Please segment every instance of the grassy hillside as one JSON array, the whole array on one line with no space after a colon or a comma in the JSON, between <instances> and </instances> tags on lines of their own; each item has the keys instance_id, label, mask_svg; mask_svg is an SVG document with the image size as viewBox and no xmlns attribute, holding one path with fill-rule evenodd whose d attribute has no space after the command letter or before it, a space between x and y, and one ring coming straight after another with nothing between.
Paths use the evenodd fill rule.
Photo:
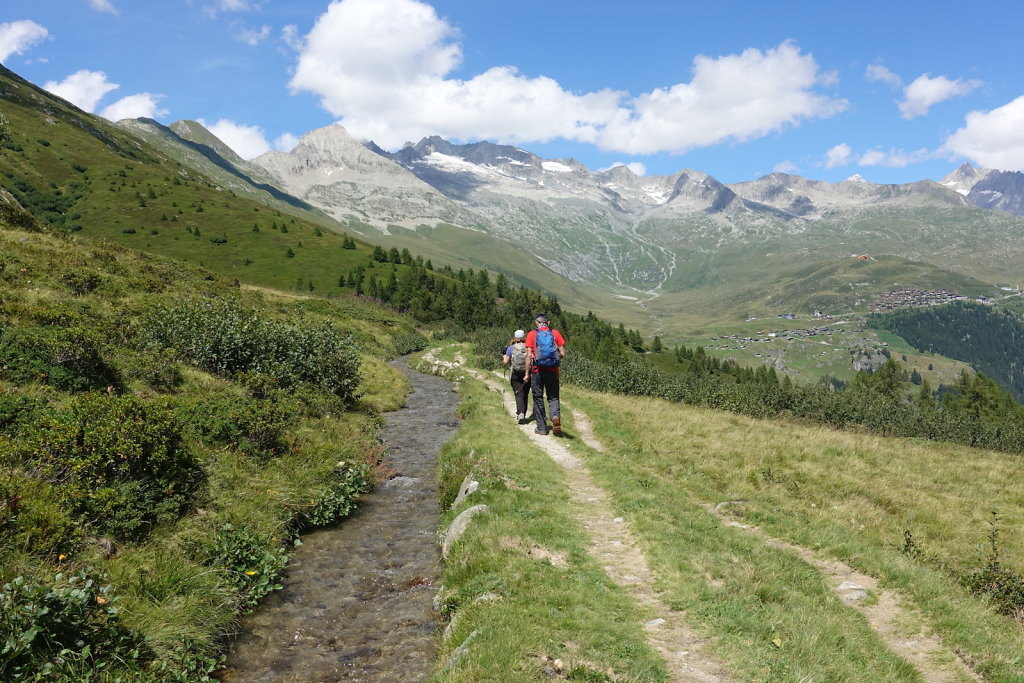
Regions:
<instances>
[{"instance_id":1,"label":"grassy hillside","mask_svg":"<svg viewBox=\"0 0 1024 683\"><path fill-rule=\"evenodd\" d=\"M1024 520L1024 500L1013 483L1020 468L1020 456L757 421L664 403L572 391L568 398L589 412L609 453L585 451L585 458L616 498L618 509L636 525L661 574L670 598L718 639L720 651L747 671L744 680L755 680L766 668L782 679L878 680L870 669L858 672L855 649L840 644L858 630L871 630L866 622L841 628L819 613L833 608L828 599L812 597L822 580L785 553L744 538L742 531L718 525L707 509L724 501L737 501L726 508L728 517L830 558L838 558L880 580L914 605L924 632L935 632L988 680L1019 680L1024 670L1019 657L1024 641L1014 616L995 614L1001 603L971 592L973 575L994 560L1020 577L1024 566L1024 546L1013 530ZM773 632L786 644L780 648L764 647ZM912 676L893 675L892 680L913 680ZM994 528L1002 532L992 546Z\"/></svg>"},{"instance_id":2,"label":"grassy hillside","mask_svg":"<svg viewBox=\"0 0 1024 683\"><path fill-rule=\"evenodd\" d=\"M303 216L303 212L287 213L288 204L272 200L271 205L222 189L218 183L94 115L87 114L0 67L0 105L10 127L5 146L0 148L0 186L48 227L123 244L133 249L175 258L206 267L225 277L276 288L308 290L310 282L320 294L335 290L338 277L357 265L366 264L372 248L360 242L345 250L345 236Z\"/></svg>"},{"instance_id":3,"label":"grassy hillside","mask_svg":"<svg viewBox=\"0 0 1024 683\"><path fill-rule=\"evenodd\" d=\"M76 236L0 229L0 639L7 648L0 664L0 680L31 680L43 673L56 680L200 680L216 663L225 636L275 583L298 532L346 516L356 496L373 485L379 455L377 410L400 406L408 383L383 361L414 336L410 320L348 297L332 300L239 287L208 270Z\"/></svg>"}]
</instances>

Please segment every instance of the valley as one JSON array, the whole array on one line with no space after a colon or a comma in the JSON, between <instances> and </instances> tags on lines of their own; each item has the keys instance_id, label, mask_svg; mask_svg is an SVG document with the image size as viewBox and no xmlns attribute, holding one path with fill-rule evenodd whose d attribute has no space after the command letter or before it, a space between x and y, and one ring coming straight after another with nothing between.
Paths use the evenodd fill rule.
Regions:
<instances>
[{"instance_id":1,"label":"valley","mask_svg":"<svg viewBox=\"0 0 1024 683\"><path fill-rule=\"evenodd\" d=\"M293 151L243 160L197 122L104 121L0 68L0 537L0 680L209 681L286 675L341 680L359 670L426 680L762 681L1012 681L1024 679L1024 571L1022 470L1024 407L978 364L1015 379L1021 326L1017 275L1024 264L1024 218L1012 212L1012 178L965 166L943 181L881 187L856 178L827 185L783 173L728 186L697 170L642 178L623 166L595 172L570 159L544 159L518 147L427 138L391 154L334 126L308 133ZM569 339L562 367L565 437L541 436L511 417L500 357L512 332L541 310ZM875 309L933 298L904 289L988 299L916 308L978 323L961 329L940 315L899 319L942 340L963 361L915 348L871 315ZM362 633L345 632L347 608L379 598ZM403 515L372 516L389 496L404 499ZM996 192L1005 200L997 211L972 202ZM394 456L415 450L415 464Z\"/></svg>"}]
</instances>

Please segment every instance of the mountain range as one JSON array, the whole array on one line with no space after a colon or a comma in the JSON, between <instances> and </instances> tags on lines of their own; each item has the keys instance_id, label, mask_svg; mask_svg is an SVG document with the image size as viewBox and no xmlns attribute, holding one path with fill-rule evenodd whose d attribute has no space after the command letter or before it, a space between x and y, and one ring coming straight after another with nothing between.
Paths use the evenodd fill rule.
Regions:
<instances>
[{"instance_id":1,"label":"mountain range","mask_svg":"<svg viewBox=\"0 0 1024 683\"><path fill-rule=\"evenodd\" d=\"M247 162L196 121L181 121L165 126L150 119L122 120L114 127L0 68L0 94L11 107L4 110L31 149L7 152L10 183L0 182L22 200L61 208L60 223L135 245L146 234L144 247L172 256L191 256L228 274L246 270L321 286L342 268L328 236L342 231L386 247L405 248L440 265L482 267L555 295L570 309L596 312L631 326L685 337L705 327L724 328L751 317L787 312L862 312L883 291L900 287L949 288L970 295L993 295L1017 287L1024 260L1024 174L962 166L941 180L879 186L856 176L832 184L777 172L749 182L726 184L701 171L685 169L669 175L638 176L624 165L594 172L573 159L546 159L519 147L485 142L458 144L430 136L392 153L352 137L338 124L308 132L291 152L270 152ZM29 163L68 165L61 183L80 176L74 195L47 198L46 181ZM193 188L193 199L176 206L164 197L170 177ZM297 230L273 232L288 215L307 222L317 240L299 240ZM270 263L271 243L299 255L285 264ZM104 168L110 185L101 189L94 169ZM220 238L196 251L188 245L207 243L210 229ZM136 162L118 171L118 162L111 154ZM258 213L261 206L271 207L270 220ZM169 230L177 217L184 234Z\"/></svg>"},{"instance_id":2,"label":"mountain range","mask_svg":"<svg viewBox=\"0 0 1024 683\"><path fill-rule=\"evenodd\" d=\"M625 165L594 172L572 159L545 159L519 147L485 142L458 145L433 135L389 153L372 142L359 142L337 124L308 132L291 152L269 152L246 163L197 122L179 122L169 127L185 147L198 145L221 156L213 165L234 169L233 182L248 176L257 187L273 188L370 240L411 250L446 263L486 267L551 291L575 307L610 307L629 323L648 322L659 328L684 329L709 316L730 319L782 308L800 311L845 309L865 305L876 291L903 286L942 286L987 295L1016 282L1024 257L1024 174L963 165L939 181L925 180L903 184L875 184L856 176L835 184L776 172L755 180L726 185L704 172L685 169L670 175L638 176ZM156 122L122 121L119 125L155 143Z\"/></svg>"}]
</instances>

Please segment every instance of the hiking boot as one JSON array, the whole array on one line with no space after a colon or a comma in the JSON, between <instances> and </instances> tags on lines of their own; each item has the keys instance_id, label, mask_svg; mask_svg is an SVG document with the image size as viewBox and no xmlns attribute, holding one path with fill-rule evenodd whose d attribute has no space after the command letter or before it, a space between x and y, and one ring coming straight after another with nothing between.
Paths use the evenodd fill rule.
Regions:
<instances>
[{"instance_id":1,"label":"hiking boot","mask_svg":"<svg viewBox=\"0 0 1024 683\"><path fill-rule=\"evenodd\" d=\"M523 414L518 414L518 424L523 425L523 424L527 424L528 421L527 416L525 413L521 413Z\"/></svg>"},{"instance_id":2,"label":"hiking boot","mask_svg":"<svg viewBox=\"0 0 1024 683\"><path fill-rule=\"evenodd\" d=\"M548 430L541 428L542 427L537 427L534 432L540 435L546 435L548 434Z\"/></svg>"},{"instance_id":3,"label":"hiking boot","mask_svg":"<svg viewBox=\"0 0 1024 683\"><path fill-rule=\"evenodd\" d=\"M552 430L555 436L561 436L562 432L560 424L560 420L559 416L552 416Z\"/></svg>"}]
</instances>

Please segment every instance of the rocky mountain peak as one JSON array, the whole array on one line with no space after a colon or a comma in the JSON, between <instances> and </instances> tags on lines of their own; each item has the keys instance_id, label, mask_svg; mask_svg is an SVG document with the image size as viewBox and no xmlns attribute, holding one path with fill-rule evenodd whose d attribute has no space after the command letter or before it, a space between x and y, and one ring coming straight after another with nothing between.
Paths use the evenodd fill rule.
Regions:
<instances>
[{"instance_id":1,"label":"rocky mountain peak","mask_svg":"<svg viewBox=\"0 0 1024 683\"><path fill-rule=\"evenodd\" d=\"M595 177L605 182L628 185L632 185L636 183L639 178L628 166L621 164L595 174Z\"/></svg>"},{"instance_id":2,"label":"rocky mountain peak","mask_svg":"<svg viewBox=\"0 0 1024 683\"><path fill-rule=\"evenodd\" d=\"M940 184L954 190L964 196L968 195L976 184L987 176L993 172L989 169L976 168L966 160L961 166L943 178L940 182Z\"/></svg>"},{"instance_id":3,"label":"rocky mountain peak","mask_svg":"<svg viewBox=\"0 0 1024 683\"><path fill-rule=\"evenodd\" d=\"M242 164L244 160L226 144L210 131L197 121L189 120L178 120L167 127L181 138L190 142L209 147L219 155L234 164ZM151 119L145 120L156 125L161 125Z\"/></svg>"},{"instance_id":4,"label":"rocky mountain peak","mask_svg":"<svg viewBox=\"0 0 1024 683\"><path fill-rule=\"evenodd\" d=\"M1017 171L1000 171L992 170L974 183L967 195L967 200L977 206L1002 211L1024 217L1024 173Z\"/></svg>"}]
</instances>

